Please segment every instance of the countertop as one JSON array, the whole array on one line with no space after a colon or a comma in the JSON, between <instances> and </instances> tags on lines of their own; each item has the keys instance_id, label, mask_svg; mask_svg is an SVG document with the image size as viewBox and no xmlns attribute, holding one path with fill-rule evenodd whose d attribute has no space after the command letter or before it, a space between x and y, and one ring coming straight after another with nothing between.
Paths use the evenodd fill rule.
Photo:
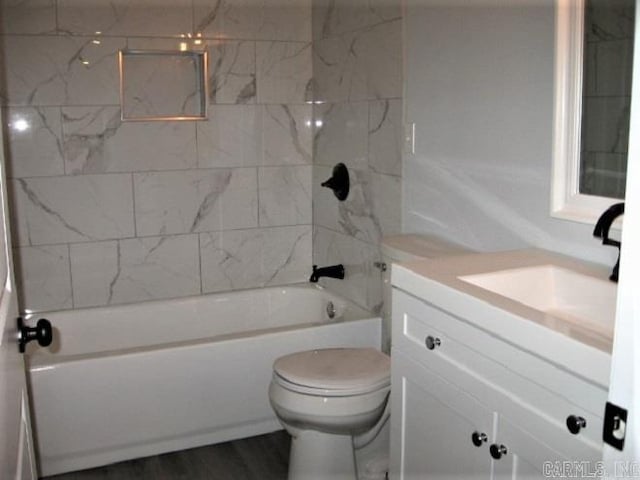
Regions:
<instances>
[{"instance_id":1,"label":"countertop","mask_svg":"<svg viewBox=\"0 0 640 480\"><path fill-rule=\"evenodd\" d=\"M391 281L393 286L427 302L436 307L501 339L532 353L603 387L608 386L609 380L614 317L609 328L593 329L535 309L462 280L458 277L532 266L553 265L607 281L610 272L607 268L539 249L527 249L493 253L476 253L394 264L392 268Z\"/></svg>"}]
</instances>

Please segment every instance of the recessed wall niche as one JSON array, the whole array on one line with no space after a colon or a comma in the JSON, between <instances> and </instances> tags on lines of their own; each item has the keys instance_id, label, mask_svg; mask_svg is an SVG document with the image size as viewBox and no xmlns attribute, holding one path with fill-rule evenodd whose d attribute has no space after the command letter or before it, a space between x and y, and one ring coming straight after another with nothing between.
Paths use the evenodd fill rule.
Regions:
<instances>
[{"instance_id":1,"label":"recessed wall niche","mask_svg":"<svg viewBox=\"0 0 640 480\"><path fill-rule=\"evenodd\" d=\"M207 52L144 50L120 50L119 55L121 116L123 121L203 120L207 118Z\"/></svg>"}]
</instances>

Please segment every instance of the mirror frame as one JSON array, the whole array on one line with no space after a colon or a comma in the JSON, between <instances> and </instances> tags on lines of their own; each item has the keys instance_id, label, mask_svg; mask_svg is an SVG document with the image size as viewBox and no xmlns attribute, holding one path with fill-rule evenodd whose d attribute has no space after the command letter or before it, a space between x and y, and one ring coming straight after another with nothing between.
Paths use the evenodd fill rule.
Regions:
<instances>
[{"instance_id":1,"label":"mirror frame","mask_svg":"<svg viewBox=\"0 0 640 480\"><path fill-rule=\"evenodd\" d=\"M555 78L553 160L551 194L551 216L577 222L595 224L601 213L614 203L620 202L620 199L583 194L579 193L580 169L580 148L582 107L585 0L556 0L556 9ZM613 226L619 228L620 223L619 219Z\"/></svg>"}]
</instances>

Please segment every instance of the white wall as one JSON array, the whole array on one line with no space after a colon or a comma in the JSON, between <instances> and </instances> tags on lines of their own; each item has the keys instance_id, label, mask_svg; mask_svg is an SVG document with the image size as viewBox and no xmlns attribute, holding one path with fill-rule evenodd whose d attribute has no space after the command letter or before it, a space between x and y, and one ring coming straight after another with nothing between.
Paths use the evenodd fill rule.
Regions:
<instances>
[{"instance_id":1,"label":"white wall","mask_svg":"<svg viewBox=\"0 0 640 480\"><path fill-rule=\"evenodd\" d=\"M404 154L404 231L435 233L477 250L491 251L534 246L594 261L613 265L618 251L601 245L592 235L593 226L551 218L549 213L553 112L554 50L554 0L487 0L463 1L409 0L405 20L405 79L406 121L416 123L416 155Z\"/></svg>"}]
</instances>

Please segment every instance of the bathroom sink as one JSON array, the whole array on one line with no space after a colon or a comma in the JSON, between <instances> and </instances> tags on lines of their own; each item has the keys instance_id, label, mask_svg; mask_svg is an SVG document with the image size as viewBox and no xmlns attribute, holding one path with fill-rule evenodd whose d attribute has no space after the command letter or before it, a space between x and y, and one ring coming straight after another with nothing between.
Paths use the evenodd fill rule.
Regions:
<instances>
[{"instance_id":1,"label":"bathroom sink","mask_svg":"<svg viewBox=\"0 0 640 480\"><path fill-rule=\"evenodd\" d=\"M612 336L615 314L617 285L611 282L554 265L549 264L530 267L509 269L478 274L459 276L458 279L543 312Z\"/></svg>"}]
</instances>

